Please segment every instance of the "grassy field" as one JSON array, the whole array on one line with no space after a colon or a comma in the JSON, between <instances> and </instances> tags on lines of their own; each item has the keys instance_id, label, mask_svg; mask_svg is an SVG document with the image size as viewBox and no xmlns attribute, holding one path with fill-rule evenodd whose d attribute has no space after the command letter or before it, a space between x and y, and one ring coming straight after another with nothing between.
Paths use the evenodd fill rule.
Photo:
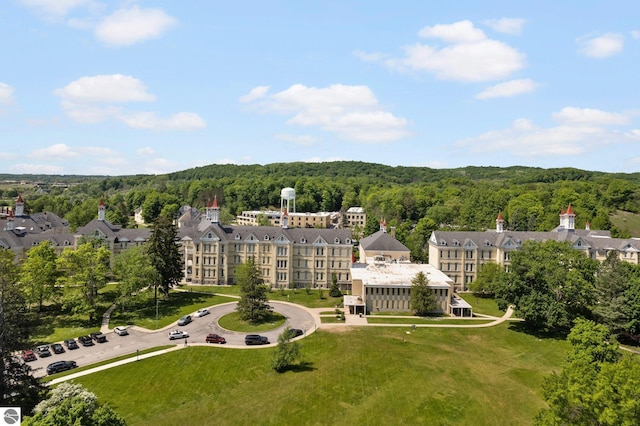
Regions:
<instances>
[{"instance_id":1,"label":"grassy field","mask_svg":"<svg viewBox=\"0 0 640 426\"><path fill-rule=\"evenodd\" d=\"M632 237L640 237L640 214L633 213L621 211L617 211L615 214L610 216L610 220L613 225L622 230L628 230L631 234Z\"/></svg>"},{"instance_id":2,"label":"grassy field","mask_svg":"<svg viewBox=\"0 0 640 426\"><path fill-rule=\"evenodd\" d=\"M403 342L404 329L363 327L334 332L320 330L300 342L305 365L278 375L269 367L273 349L248 350L213 347L192 347L76 379L122 415L130 425L214 424L221 425L256 424L371 425L408 424L453 425L527 425L544 404L540 394L543 377L558 368L568 346L564 341L538 338L518 331L517 326L506 324L486 329L417 329Z\"/></svg>"},{"instance_id":3,"label":"grassy field","mask_svg":"<svg viewBox=\"0 0 640 426\"><path fill-rule=\"evenodd\" d=\"M385 317L375 317L367 316L367 322L370 324L466 324L477 325L484 324L494 321L492 320L462 319L445 317L435 318L430 318L426 317L422 318L410 317L405 318Z\"/></svg>"},{"instance_id":4,"label":"grassy field","mask_svg":"<svg viewBox=\"0 0 640 426\"><path fill-rule=\"evenodd\" d=\"M242 332L256 333L271 330L279 327L285 322L286 318L280 314L272 312L270 319L266 322L254 325L240 319L239 313L234 311L219 318L218 323L219 326L227 330Z\"/></svg>"},{"instance_id":5,"label":"grassy field","mask_svg":"<svg viewBox=\"0 0 640 426\"><path fill-rule=\"evenodd\" d=\"M306 289L282 290L274 290L267 292L267 296L269 300L280 301L284 301L299 304L311 308L318 308L323 307L332 308L336 306L341 306L343 301L342 297L336 298L329 296L329 291L325 289L321 291L310 289L308 295ZM236 285L232 286L183 286L182 288L196 292L224 294L239 296L240 292L239 286Z\"/></svg>"}]
</instances>

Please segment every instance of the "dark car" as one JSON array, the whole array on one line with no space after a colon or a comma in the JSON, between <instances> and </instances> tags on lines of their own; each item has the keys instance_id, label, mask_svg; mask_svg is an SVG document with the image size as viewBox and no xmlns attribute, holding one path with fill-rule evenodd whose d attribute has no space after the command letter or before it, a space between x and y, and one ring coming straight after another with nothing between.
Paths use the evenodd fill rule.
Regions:
<instances>
[{"instance_id":1,"label":"dark car","mask_svg":"<svg viewBox=\"0 0 640 426\"><path fill-rule=\"evenodd\" d=\"M86 335L88 336L80 336L78 339L81 345L86 346L93 346L94 344L92 338L93 337Z\"/></svg>"},{"instance_id":2,"label":"dark car","mask_svg":"<svg viewBox=\"0 0 640 426\"><path fill-rule=\"evenodd\" d=\"M269 341L267 337L259 335L252 334L250 335L246 335L245 338L245 344L248 345L262 345L269 344Z\"/></svg>"},{"instance_id":3,"label":"dark car","mask_svg":"<svg viewBox=\"0 0 640 426\"><path fill-rule=\"evenodd\" d=\"M51 350L56 354L60 354L65 352L65 351L64 347L60 344L59 343L55 343L51 345Z\"/></svg>"},{"instance_id":4,"label":"dark car","mask_svg":"<svg viewBox=\"0 0 640 426\"><path fill-rule=\"evenodd\" d=\"M289 328L288 338L290 339L303 335L303 331L301 329L291 328L290 330Z\"/></svg>"},{"instance_id":5,"label":"dark car","mask_svg":"<svg viewBox=\"0 0 640 426\"><path fill-rule=\"evenodd\" d=\"M183 326L189 324L191 321L192 323L192 318L190 315L186 315L179 319L177 324L180 326Z\"/></svg>"},{"instance_id":6,"label":"dark car","mask_svg":"<svg viewBox=\"0 0 640 426\"><path fill-rule=\"evenodd\" d=\"M98 343L105 343L107 340L106 336L101 332L94 332L90 334L91 338L97 342Z\"/></svg>"},{"instance_id":7,"label":"dark car","mask_svg":"<svg viewBox=\"0 0 640 426\"><path fill-rule=\"evenodd\" d=\"M35 352L40 358L52 356L48 345L40 345L42 346L38 346L35 350Z\"/></svg>"},{"instance_id":8,"label":"dark car","mask_svg":"<svg viewBox=\"0 0 640 426\"><path fill-rule=\"evenodd\" d=\"M23 361L28 362L34 361L38 359L37 358L35 354L32 350L26 350L22 351L22 357Z\"/></svg>"},{"instance_id":9,"label":"dark car","mask_svg":"<svg viewBox=\"0 0 640 426\"><path fill-rule=\"evenodd\" d=\"M206 337L206 342L209 343L215 343L222 344L226 343L226 339L223 337L217 334L208 334Z\"/></svg>"},{"instance_id":10,"label":"dark car","mask_svg":"<svg viewBox=\"0 0 640 426\"><path fill-rule=\"evenodd\" d=\"M75 340L76 339L68 339L63 342L63 344L68 348L66 349L72 350L80 348Z\"/></svg>"},{"instance_id":11,"label":"dark car","mask_svg":"<svg viewBox=\"0 0 640 426\"><path fill-rule=\"evenodd\" d=\"M58 373L60 372L69 370L77 367L77 365L75 361L58 361L53 363L52 363L47 366L47 372L49 375Z\"/></svg>"}]
</instances>

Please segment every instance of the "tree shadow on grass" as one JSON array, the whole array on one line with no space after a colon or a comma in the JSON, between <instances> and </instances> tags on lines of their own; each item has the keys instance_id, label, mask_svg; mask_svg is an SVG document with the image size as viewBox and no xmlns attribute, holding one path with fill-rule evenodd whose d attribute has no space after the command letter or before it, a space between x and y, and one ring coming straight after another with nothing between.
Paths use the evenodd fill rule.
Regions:
<instances>
[{"instance_id":1,"label":"tree shadow on grass","mask_svg":"<svg viewBox=\"0 0 640 426\"><path fill-rule=\"evenodd\" d=\"M296 373L308 372L315 371L316 369L313 365L313 363L308 361L304 361L297 364L291 365L290 365L278 372L280 373L284 373L288 371L290 371Z\"/></svg>"},{"instance_id":2,"label":"tree shadow on grass","mask_svg":"<svg viewBox=\"0 0 640 426\"><path fill-rule=\"evenodd\" d=\"M550 339L562 341L566 340L569 330L543 330L533 327L525 322L509 322L509 329L516 332L530 335L535 337L539 339Z\"/></svg>"}]
</instances>

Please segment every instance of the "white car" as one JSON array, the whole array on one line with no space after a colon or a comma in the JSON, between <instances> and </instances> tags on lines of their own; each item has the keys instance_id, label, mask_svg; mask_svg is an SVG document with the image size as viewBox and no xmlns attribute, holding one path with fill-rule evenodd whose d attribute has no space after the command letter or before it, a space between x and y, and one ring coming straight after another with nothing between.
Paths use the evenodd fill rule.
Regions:
<instances>
[{"instance_id":1,"label":"white car","mask_svg":"<svg viewBox=\"0 0 640 426\"><path fill-rule=\"evenodd\" d=\"M119 326L114 328L114 333L120 336L124 336L129 334L127 328L128 327L126 327Z\"/></svg>"},{"instance_id":2,"label":"white car","mask_svg":"<svg viewBox=\"0 0 640 426\"><path fill-rule=\"evenodd\" d=\"M189 336L190 335L186 332L181 330L174 330L170 332L169 331L168 337L169 335L169 340L179 339L184 338L188 338Z\"/></svg>"},{"instance_id":3,"label":"white car","mask_svg":"<svg viewBox=\"0 0 640 426\"><path fill-rule=\"evenodd\" d=\"M210 312L208 309L204 308L202 309L200 309L193 315L198 318L209 314Z\"/></svg>"}]
</instances>

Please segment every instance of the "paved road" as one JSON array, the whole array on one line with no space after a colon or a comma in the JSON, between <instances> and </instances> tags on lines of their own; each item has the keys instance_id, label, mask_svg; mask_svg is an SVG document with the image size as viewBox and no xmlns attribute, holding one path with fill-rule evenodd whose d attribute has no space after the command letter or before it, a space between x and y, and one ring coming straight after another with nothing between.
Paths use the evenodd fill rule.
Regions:
<instances>
[{"instance_id":1,"label":"paved road","mask_svg":"<svg viewBox=\"0 0 640 426\"><path fill-rule=\"evenodd\" d=\"M66 351L65 353L39 359L30 363L36 377L46 376L46 366L52 362L61 360L77 362L78 366L83 366L125 355L129 355L139 350L171 344L184 346L184 340L168 340L168 332L177 329L189 332L188 345L200 344L206 345L205 338L208 333L216 333L226 338L227 344L220 346L231 348L240 348L253 349L276 345L278 336L286 326L303 330L307 334L316 330L316 323L312 314L301 306L284 302L275 302L270 302L275 311L285 316L287 320L281 327L260 334L268 337L271 344L266 346L245 346L244 337L247 333L232 332L221 328L218 324L218 318L235 310L236 302L209 307L211 314L200 318L194 318L193 322L185 326L178 327L176 323L156 331L151 331L137 327L130 327L128 336L119 336L112 332L106 333L107 343L98 343L90 347L84 347L80 345L79 349Z\"/></svg>"}]
</instances>

